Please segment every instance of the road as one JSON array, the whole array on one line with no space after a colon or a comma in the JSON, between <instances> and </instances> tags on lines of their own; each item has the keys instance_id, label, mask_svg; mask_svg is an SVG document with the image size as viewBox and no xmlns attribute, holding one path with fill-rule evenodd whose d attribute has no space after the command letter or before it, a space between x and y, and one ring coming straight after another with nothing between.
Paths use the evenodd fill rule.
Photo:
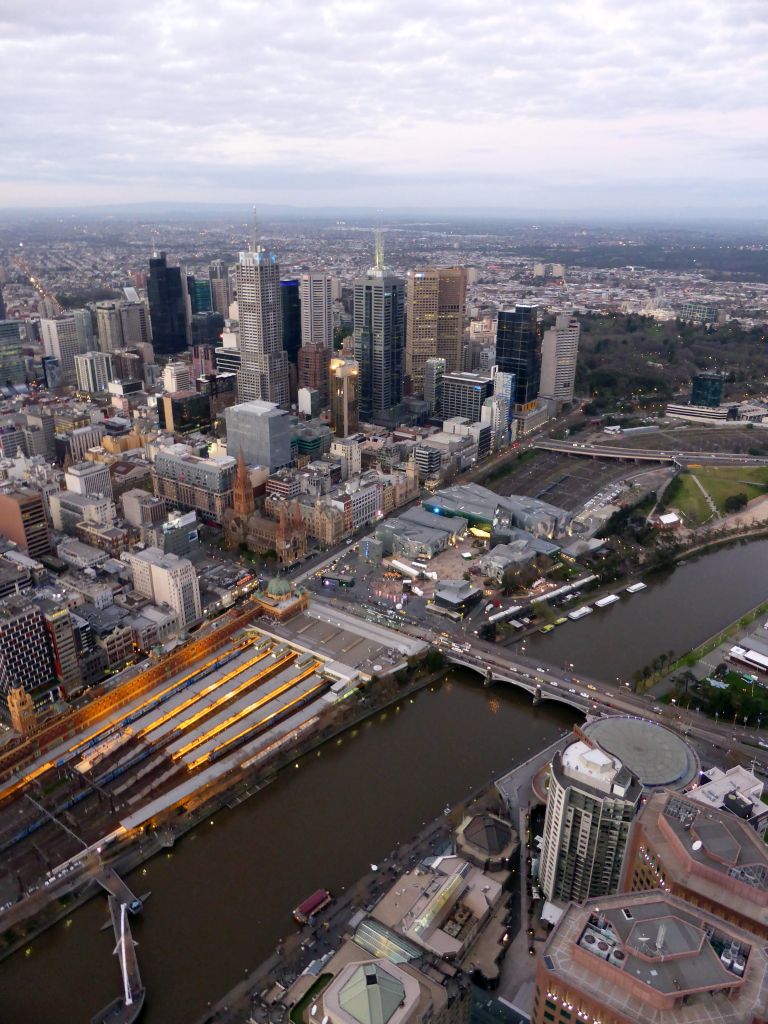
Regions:
<instances>
[{"instance_id":1,"label":"road","mask_svg":"<svg viewBox=\"0 0 768 1024\"><path fill-rule=\"evenodd\" d=\"M737 453L718 453L694 451L661 451L657 449L647 449L548 439L542 439L535 442L535 448L583 457L594 457L620 459L630 461L636 460L674 463L685 465L692 463L707 463L713 465L752 466L768 466L768 458Z\"/></svg>"}]
</instances>

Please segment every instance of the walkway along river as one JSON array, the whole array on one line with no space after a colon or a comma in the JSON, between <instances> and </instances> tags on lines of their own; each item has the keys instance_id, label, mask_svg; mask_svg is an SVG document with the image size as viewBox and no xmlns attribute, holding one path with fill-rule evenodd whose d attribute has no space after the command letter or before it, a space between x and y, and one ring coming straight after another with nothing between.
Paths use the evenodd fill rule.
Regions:
<instances>
[{"instance_id":1,"label":"walkway along river","mask_svg":"<svg viewBox=\"0 0 768 1024\"><path fill-rule=\"evenodd\" d=\"M441 685L406 700L302 762L256 796L186 836L167 856L158 856L128 880L136 891L153 891L142 917L132 919L147 996L145 1024L189 1024L274 948L279 937L292 929L290 909L315 888L325 886L339 892L444 807L507 771L565 731L576 720L572 709L547 702L534 710L527 695L508 686L484 690L477 674L452 672ZM662 651L690 648L768 597L768 540L703 556L652 582L647 590L584 619L528 641L527 650L554 664L574 663L577 669L603 679L627 678ZM120 982L110 933L98 931L107 916L106 901L98 898L32 943L30 955L19 954L0 965L0 1024L80 1024L113 998Z\"/></svg>"}]
</instances>

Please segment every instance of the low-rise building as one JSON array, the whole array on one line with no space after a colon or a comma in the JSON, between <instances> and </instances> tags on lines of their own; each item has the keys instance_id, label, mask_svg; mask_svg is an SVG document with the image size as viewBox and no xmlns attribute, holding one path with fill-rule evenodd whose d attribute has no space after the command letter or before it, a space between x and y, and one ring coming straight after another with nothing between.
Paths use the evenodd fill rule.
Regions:
<instances>
[{"instance_id":1,"label":"low-rise building","mask_svg":"<svg viewBox=\"0 0 768 1024\"><path fill-rule=\"evenodd\" d=\"M662 792L650 796L635 821L627 848L622 883L624 889L636 891L660 887L736 925L768 940L768 847L750 826L729 811L707 807L682 794Z\"/></svg>"},{"instance_id":2,"label":"low-rise building","mask_svg":"<svg viewBox=\"0 0 768 1024\"><path fill-rule=\"evenodd\" d=\"M602 1024L677 1024L705 1020L710 1024L762 1024L765 1020L765 993L768 988L768 954L763 940L670 893L656 890L642 893L624 893L568 905L545 943L537 962L532 1024L573 1024L578 1021Z\"/></svg>"}]
</instances>

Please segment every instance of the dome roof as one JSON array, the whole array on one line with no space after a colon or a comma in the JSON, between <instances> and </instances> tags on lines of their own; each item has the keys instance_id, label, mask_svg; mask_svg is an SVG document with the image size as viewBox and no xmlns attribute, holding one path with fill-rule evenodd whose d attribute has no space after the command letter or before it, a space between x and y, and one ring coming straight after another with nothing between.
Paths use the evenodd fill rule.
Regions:
<instances>
[{"instance_id":1,"label":"dome roof","mask_svg":"<svg viewBox=\"0 0 768 1024\"><path fill-rule=\"evenodd\" d=\"M269 581L266 592L269 596L276 597L282 597L291 593L291 584L286 580L280 577L274 577Z\"/></svg>"}]
</instances>

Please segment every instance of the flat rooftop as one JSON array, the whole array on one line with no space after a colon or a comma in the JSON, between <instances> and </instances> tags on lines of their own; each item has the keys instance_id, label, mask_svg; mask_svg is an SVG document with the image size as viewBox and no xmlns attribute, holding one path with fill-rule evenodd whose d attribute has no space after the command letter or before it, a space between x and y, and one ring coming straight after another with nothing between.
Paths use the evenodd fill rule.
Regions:
<instances>
[{"instance_id":1,"label":"flat rooftop","mask_svg":"<svg viewBox=\"0 0 768 1024\"><path fill-rule=\"evenodd\" d=\"M601 1003L608 1012L640 1024L744 1024L762 1016L768 1003L768 953L759 939L672 895L657 890L648 892L620 894L568 906L544 947L542 961L550 987L558 980L570 993L567 999L578 1009L580 992Z\"/></svg>"},{"instance_id":2,"label":"flat rooftop","mask_svg":"<svg viewBox=\"0 0 768 1024\"><path fill-rule=\"evenodd\" d=\"M627 716L614 716L595 720L582 726L582 733L593 743L607 753L620 758L622 762L638 779L645 789L662 788L683 789L697 776L699 769L699 760L692 747L682 738L663 726L645 719Z\"/></svg>"},{"instance_id":3,"label":"flat rooftop","mask_svg":"<svg viewBox=\"0 0 768 1024\"><path fill-rule=\"evenodd\" d=\"M726 810L704 807L686 797L670 793L658 793L649 797L638 818L638 824L661 863L668 884L677 882L715 904L726 904L744 919L753 921L763 932L768 931L768 847L751 827Z\"/></svg>"}]
</instances>

